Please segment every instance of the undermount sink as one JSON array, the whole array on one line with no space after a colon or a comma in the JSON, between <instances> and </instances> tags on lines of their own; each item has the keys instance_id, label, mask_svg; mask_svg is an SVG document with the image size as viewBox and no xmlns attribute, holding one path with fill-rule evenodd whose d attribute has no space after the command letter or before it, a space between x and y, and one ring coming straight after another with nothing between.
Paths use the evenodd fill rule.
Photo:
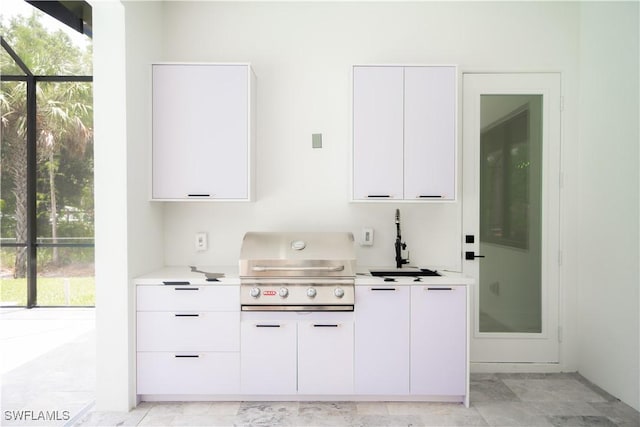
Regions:
<instances>
[{"instance_id":1,"label":"undermount sink","mask_svg":"<svg viewBox=\"0 0 640 427\"><path fill-rule=\"evenodd\" d=\"M369 271L372 276L406 276L410 277L429 276L441 276L437 271L433 270L417 268L398 268L394 269L374 269Z\"/></svg>"}]
</instances>

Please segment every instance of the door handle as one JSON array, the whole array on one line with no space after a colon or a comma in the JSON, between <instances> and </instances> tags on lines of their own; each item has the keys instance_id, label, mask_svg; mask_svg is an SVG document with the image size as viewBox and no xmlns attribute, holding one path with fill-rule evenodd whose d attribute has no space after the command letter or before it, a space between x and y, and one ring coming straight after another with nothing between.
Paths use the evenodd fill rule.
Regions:
<instances>
[{"instance_id":1,"label":"door handle","mask_svg":"<svg viewBox=\"0 0 640 427\"><path fill-rule=\"evenodd\" d=\"M477 255L472 251L466 251L465 254L465 260L473 260L476 258L483 258L486 256L482 255Z\"/></svg>"}]
</instances>

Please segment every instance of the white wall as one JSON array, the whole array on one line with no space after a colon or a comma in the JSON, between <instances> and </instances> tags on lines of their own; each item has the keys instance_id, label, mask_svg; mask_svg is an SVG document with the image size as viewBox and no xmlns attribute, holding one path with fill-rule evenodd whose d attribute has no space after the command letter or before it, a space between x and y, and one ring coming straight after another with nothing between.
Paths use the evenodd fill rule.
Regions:
<instances>
[{"instance_id":1,"label":"white wall","mask_svg":"<svg viewBox=\"0 0 640 427\"><path fill-rule=\"evenodd\" d=\"M459 64L461 70L563 70L572 73L571 62L577 54L571 29L575 19L576 5L530 4L402 3L266 3L166 2L165 7L166 40L163 61L252 62L258 79L258 105L257 202L249 205L217 204L166 204L165 209L165 262L171 265L236 264L243 233L248 230L302 229L307 230L350 230L358 235L362 226L371 226L376 230L374 247L358 249L360 265L393 265L394 211L400 206L404 236L412 263L457 270L461 267L461 204L350 204L350 69L353 64L389 63L412 64ZM198 231L209 232L211 250L196 254L192 236ZM324 149L311 149L311 133L323 133Z\"/></svg>"},{"instance_id":2,"label":"white wall","mask_svg":"<svg viewBox=\"0 0 640 427\"><path fill-rule=\"evenodd\" d=\"M162 206L147 202L150 152L150 112L148 107L150 98L149 63L159 48L157 42L161 34L161 7L157 4L127 3L125 8L119 1L99 1L93 3L94 49L94 90L96 237L96 317L97 339L97 381L96 398L98 410L127 410L135 406L135 299L131 279L147 271L161 267L163 262Z\"/></svg>"},{"instance_id":3,"label":"white wall","mask_svg":"<svg viewBox=\"0 0 640 427\"><path fill-rule=\"evenodd\" d=\"M584 376L640 411L640 323L639 286L640 282L639 219L639 114L639 49L639 3L614 4L586 3L581 5L580 88L580 150L575 153L579 158L580 213L577 220L580 233L574 248L579 252L580 266L578 273L579 298L579 350L578 369Z\"/></svg>"},{"instance_id":4,"label":"white wall","mask_svg":"<svg viewBox=\"0 0 640 427\"><path fill-rule=\"evenodd\" d=\"M571 2L288 3L131 2L123 9L114 2L95 2L94 10L96 165L96 259L98 350L98 409L126 410L132 403L132 297L129 286L132 276L163 264L235 264L243 232L250 229L358 230L363 225L376 228L376 246L360 250L360 264L389 264L393 262L393 212L398 205L349 204L350 66L357 63L458 63L461 71L561 71L563 80L563 167L565 178L562 205L564 260L561 280L562 322L565 332L561 349L564 368L580 367L581 372L618 397L638 408L638 186L637 79L626 91L622 84L637 78L637 5L616 6ZM248 204L155 204L146 202L149 133L148 62L155 60L175 61L252 62L258 78L258 202ZM458 268L460 248L460 205L402 205L403 229L414 262ZM212 249L200 255L193 250L193 232L208 231ZM323 133L325 149L311 150L311 133ZM612 72L615 77L613 96L602 84ZM614 160L603 165L602 141L610 141L606 152ZM614 48L630 41L636 43L623 52ZM600 271L599 265L623 267ZM602 293L603 283L614 292ZM578 126L578 101L582 126Z\"/></svg>"},{"instance_id":5,"label":"white wall","mask_svg":"<svg viewBox=\"0 0 640 427\"><path fill-rule=\"evenodd\" d=\"M163 255L164 235L161 231L163 227L163 213L162 206L148 202L151 158L151 112L149 106L151 101L150 64L159 54L163 35L162 24L162 7L158 4L145 5L138 1L123 1L125 8L126 43L126 108L128 113L127 124L127 200L128 230L127 234L129 294L128 304L129 322L129 362L130 372L135 372L135 294L132 279L144 273L163 266ZM136 406L134 401L136 382L135 375L129 375L129 407Z\"/></svg>"},{"instance_id":6,"label":"white wall","mask_svg":"<svg viewBox=\"0 0 640 427\"><path fill-rule=\"evenodd\" d=\"M97 409L102 410L114 409L125 410L130 407L129 378L131 372L129 349L129 313L130 295L128 291L127 208L127 139L126 134L127 112L125 107L126 91L126 74L123 54L125 47L124 8L118 2L99 2L93 4L94 52L94 119L95 139L94 150L95 166L94 173L96 220L95 229L96 297L97 363L96 380L97 386L96 393Z\"/></svg>"}]
</instances>

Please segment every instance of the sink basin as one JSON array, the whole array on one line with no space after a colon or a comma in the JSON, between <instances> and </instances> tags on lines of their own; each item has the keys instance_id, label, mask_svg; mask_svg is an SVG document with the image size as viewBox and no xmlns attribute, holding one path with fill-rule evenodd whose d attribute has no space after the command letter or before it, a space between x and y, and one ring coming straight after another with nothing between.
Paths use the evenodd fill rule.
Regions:
<instances>
[{"instance_id":1,"label":"sink basin","mask_svg":"<svg viewBox=\"0 0 640 427\"><path fill-rule=\"evenodd\" d=\"M374 276L406 276L410 277L431 276L441 276L438 272L434 270L415 268L401 268L397 269L378 269L370 270L370 274Z\"/></svg>"}]
</instances>

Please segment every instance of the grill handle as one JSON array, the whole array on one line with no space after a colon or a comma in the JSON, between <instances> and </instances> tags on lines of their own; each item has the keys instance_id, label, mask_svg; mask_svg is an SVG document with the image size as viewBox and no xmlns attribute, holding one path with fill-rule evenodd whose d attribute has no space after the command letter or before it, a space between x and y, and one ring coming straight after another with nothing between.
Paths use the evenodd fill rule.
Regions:
<instances>
[{"instance_id":1,"label":"grill handle","mask_svg":"<svg viewBox=\"0 0 640 427\"><path fill-rule=\"evenodd\" d=\"M345 270L344 264L339 266L323 266L319 267L307 266L255 266L251 268L255 272L285 271L306 271L329 272L336 272Z\"/></svg>"}]
</instances>

